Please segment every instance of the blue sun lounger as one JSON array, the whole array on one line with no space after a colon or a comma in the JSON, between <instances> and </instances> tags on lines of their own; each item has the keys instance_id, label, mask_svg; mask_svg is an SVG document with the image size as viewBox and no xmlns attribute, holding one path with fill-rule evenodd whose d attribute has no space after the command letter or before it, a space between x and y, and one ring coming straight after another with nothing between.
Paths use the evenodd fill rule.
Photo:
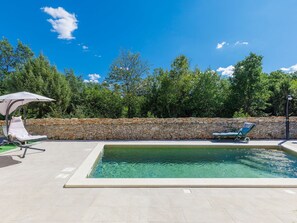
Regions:
<instances>
[{"instance_id":1,"label":"blue sun lounger","mask_svg":"<svg viewBox=\"0 0 297 223\"><path fill-rule=\"evenodd\" d=\"M227 132L217 133L213 133L214 138L220 139L225 138L230 138L236 140L243 140L245 142L249 142L250 138L246 136L256 125L253 123L245 122L243 128L242 128L237 132Z\"/></svg>"}]
</instances>

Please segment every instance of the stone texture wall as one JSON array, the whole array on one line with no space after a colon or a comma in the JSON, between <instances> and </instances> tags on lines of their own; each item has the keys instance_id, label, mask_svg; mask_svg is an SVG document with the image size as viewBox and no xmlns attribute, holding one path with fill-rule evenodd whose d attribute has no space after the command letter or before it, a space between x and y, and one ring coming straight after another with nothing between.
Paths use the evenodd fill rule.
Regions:
<instances>
[{"instance_id":1,"label":"stone texture wall","mask_svg":"<svg viewBox=\"0 0 297 223\"><path fill-rule=\"evenodd\" d=\"M88 140L167 140L190 139L212 139L212 132L218 132L235 131L242 127L245 121L256 123L256 126L249 135L251 139L283 139L285 136L285 117L260 117L258 118L179 118L157 119L146 118L120 119L47 119L27 120L27 129L32 134L46 134L50 139L77 140L81 139ZM290 137L297 140L297 117L290 117Z\"/></svg>"}]
</instances>

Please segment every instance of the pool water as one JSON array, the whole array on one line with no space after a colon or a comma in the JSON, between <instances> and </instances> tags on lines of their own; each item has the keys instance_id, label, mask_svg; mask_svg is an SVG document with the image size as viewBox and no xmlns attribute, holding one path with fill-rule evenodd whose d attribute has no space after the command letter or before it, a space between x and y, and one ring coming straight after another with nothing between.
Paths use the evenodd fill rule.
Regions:
<instances>
[{"instance_id":1,"label":"pool water","mask_svg":"<svg viewBox=\"0 0 297 223\"><path fill-rule=\"evenodd\" d=\"M297 157L282 150L276 149L248 148L188 148L164 147L160 148L154 146L150 148L146 147L125 147L105 146L101 157L95 165L89 176L91 178L297 178Z\"/></svg>"}]
</instances>

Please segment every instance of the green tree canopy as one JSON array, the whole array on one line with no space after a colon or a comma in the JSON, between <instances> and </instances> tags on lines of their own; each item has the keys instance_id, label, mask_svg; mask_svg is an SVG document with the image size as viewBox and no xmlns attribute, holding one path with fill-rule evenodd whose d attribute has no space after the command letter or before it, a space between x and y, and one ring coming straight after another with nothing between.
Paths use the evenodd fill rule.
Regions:
<instances>
[{"instance_id":1,"label":"green tree canopy","mask_svg":"<svg viewBox=\"0 0 297 223\"><path fill-rule=\"evenodd\" d=\"M121 91L123 98L124 105L127 107L127 116L130 118L136 116L139 109L138 93L140 89L141 85L142 77L149 73L149 67L147 63L143 61L139 53L131 53L133 52L123 50L117 58L113 62L110 67L110 71L106 80L110 84L114 87L116 85L120 86Z\"/></svg>"},{"instance_id":2,"label":"green tree canopy","mask_svg":"<svg viewBox=\"0 0 297 223\"><path fill-rule=\"evenodd\" d=\"M267 82L268 88L270 92L270 96L267 102L271 105L265 110L267 114L276 116L285 115L285 110L286 98L290 91L290 82L292 81L290 75L283 73L285 72L279 71L275 71L270 73L271 74L267 76Z\"/></svg>"},{"instance_id":3,"label":"green tree canopy","mask_svg":"<svg viewBox=\"0 0 297 223\"><path fill-rule=\"evenodd\" d=\"M235 66L233 77L230 79L231 83L231 95L229 104L232 106L233 112L241 110L249 115L254 116L263 115L264 111L268 105L267 101L269 94L265 80L265 76L262 72L262 57L252 53L242 61L238 62Z\"/></svg>"},{"instance_id":4,"label":"green tree canopy","mask_svg":"<svg viewBox=\"0 0 297 223\"><path fill-rule=\"evenodd\" d=\"M74 71L71 69L66 69L65 72L65 76L70 88L71 94L69 105L66 110L66 113L71 117L81 117L79 118L85 117L84 106L84 97L85 99L84 93L86 85L83 81L82 77L80 76L75 75Z\"/></svg>"},{"instance_id":5,"label":"green tree canopy","mask_svg":"<svg viewBox=\"0 0 297 223\"><path fill-rule=\"evenodd\" d=\"M84 89L84 100L83 102L87 117L96 118L120 118L122 114L122 99L119 92L113 91L99 84L93 83L88 83L86 87Z\"/></svg>"},{"instance_id":6,"label":"green tree canopy","mask_svg":"<svg viewBox=\"0 0 297 223\"><path fill-rule=\"evenodd\" d=\"M229 95L228 89L229 85L226 80L222 80L218 74L209 69L204 72L197 70L195 71L195 75L194 86L191 92L192 96L190 105L192 108L192 116L199 117L213 117L223 115L225 102Z\"/></svg>"},{"instance_id":7,"label":"green tree canopy","mask_svg":"<svg viewBox=\"0 0 297 223\"><path fill-rule=\"evenodd\" d=\"M7 75L17 69L19 69L27 62L31 59L32 59L34 55L31 49L26 45L25 45L20 41L19 40L15 49L14 48L7 39L3 37L3 38L0 42L0 79L2 79Z\"/></svg>"},{"instance_id":8,"label":"green tree canopy","mask_svg":"<svg viewBox=\"0 0 297 223\"><path fill-rule=\"evenodd\" d=\"M152 89L148 89L146 97L144 101L144 105L143 109L146 109L146 111L141 112L154 115L152 116L168 118L169 117L185 117L189 115L189 109L188 105L189 101L189 95L192 84L193 75L189 68L189 61L184 55L180 55L174 59L171 65L171 70L167 71L160 68L154 70L154 75L147 78L148 86Z\"/></svg>"},{"instance_id":9,"label":"green tree canopy","mask_svg":"<svg viewBox=\"0 0 297 223\"><path fill-rule=\"evenodd\" d=\"M50 103L36 103L29 106L29 117L76 117L80 118L89 117L115 118L126 117L160 117L164 118L179 117L238 117L280 115L284 115L287 94L291 94L295 100L290 102L290 114L297 115L297 73L285 73L281 71L274 71L268 74L262 72L262 56L251 53L244 59L235 64L233 77L227 78L223 77L209 68L204 71L197 68L192 69L188 58L184 55L179 55L173 60L169 69L157 68L150 75L148 63L144 61L139 53L133 53L127 50L122 50L119 55L112 63L106 80L102 83L85 83L82 77L75 74L72 69L66 69L63 74L42 55L35 57L30 47L20 41L14 46L4 37L0 42L0 94L22 91L28 91L53 98L57 101Z\"/></svg>"},{"instance_id":10,"label":"green tree canopy","mask_svg":"<svg viewBox=\"0 0 297 223\"><path fill-rule=\"evenodd\" d=\"M0 76L1 80L13 69L14 61L14 51L13 47L8 40L9 39L3 38L0 42Z\"/></svg>"},{"instance_id":11,"label":"green tree canopy","mask_svg":"<svg viewBox=\"0 0 297 223\"><path fill-rule=\"evenodd\" d=\"M6 80L7 86L7 90L10 92L27 91L38 94L43 95L55 99L55 102L46 104L41 103L37 103L31 106L32 110L29 111L29 115L36 117L43 117L47 115L58 117L62 117L66 110L69 104L71 96L70 87L64 75L61 75L54 66L50 65L49 61L42 55L27 62L22 69L18 70L12 75L8 76Z\"/></svg>"}]
</instances>

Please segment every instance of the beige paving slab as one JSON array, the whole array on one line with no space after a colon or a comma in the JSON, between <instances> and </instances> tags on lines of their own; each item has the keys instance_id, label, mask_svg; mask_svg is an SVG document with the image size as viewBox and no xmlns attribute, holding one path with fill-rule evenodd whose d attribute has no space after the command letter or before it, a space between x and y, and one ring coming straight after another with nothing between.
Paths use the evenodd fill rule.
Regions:
<instances>
[{"instance_id":1,"label":"beige paving slab","mask_svg":"<svg viewBox=\"0 0 297 223\"><path fill-rule=\"evenodd\" d=\"M286 223L297 223L297 212L295 211L296 212L288 213L276 213L274 214L277 218L281 220L281 222Z\"/></svg>"},{"instance_id":2,"label":"beige paving slab","mask_svg":"<svg viewBox=\"0 0 297 223\"><path fill-rule=\"evenodd\" d=\"M228 208L226 211L231 215L235 222L248 223L254 222L261 223L283 223L281 220L274 215L273 211L268 210L254 209L256 208L250 209L249 208L241 209L239 212L239 209L235 208Z\"/></svg>"},{"instance_id":3,"label":"beige paving slab","mask_svg":"<svg viewBox=\"0 0 297 223\"><path fill-rule=\"evenodd\" d=\"M186 219L187 222L195 222L199 223L209 222L220 222L233 223L235 222L231 215L229 213L228 214L224 208L215 208L217 209L211 208L204 208L194 207L194 206L191 208L183 208L184 215Z\"/></svg>"},{"instance_id":4,"label":"beige paving slab","mask_svg":"<svg viewBox=\"0 0 297 223\"><path fill-rule=\"evenodd\" d=\"M50 141L39 145L47 152L41 153L29 152L25 160L18 157L22 152L16 151L0 155L0 163L3 156L9 156L13 164L0 167L0 223L8 222L53 223L69 222L73 223L102 222L127 222L131 223L142 222L227 222L268 222L297 223L297 188L162 188L62 188L75 171L69 172L66 178L55 178L66 168L78 168L91 151L85 149L94 148L99 142ZM261 142L266 145L276 143L272 142ZM190 193L185 193L183 189L190 190ZM291 143L294 148L297 144Z\"/></svg>"}]
</instances>

